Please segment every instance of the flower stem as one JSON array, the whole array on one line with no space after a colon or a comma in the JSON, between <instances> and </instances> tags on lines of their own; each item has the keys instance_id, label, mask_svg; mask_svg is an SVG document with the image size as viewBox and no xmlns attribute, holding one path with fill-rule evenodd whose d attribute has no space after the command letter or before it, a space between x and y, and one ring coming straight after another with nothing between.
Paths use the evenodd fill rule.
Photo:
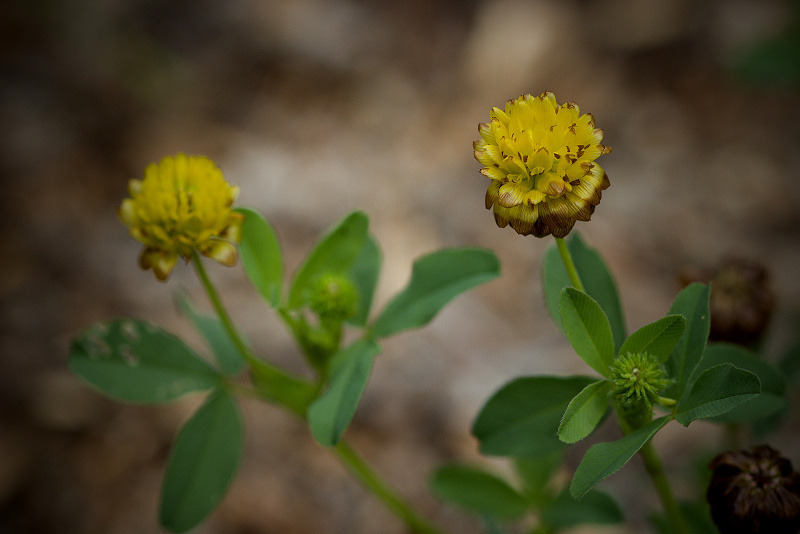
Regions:
<instances>
[{"instance_id":1,"label":"flower stem","mask_svg":"<svg viewBox=\"0 0 800 534\"><path fill-rule=\"evenodd\" d=\"M349 469L353 475L361 481L363 485L382 501L384 505L403 521L411 531L417 534L441 534L441 531L419 516L375 473L353 449L342 440L332 449Z\"/></svg>"},{"instance_id":2,"label":"flower stem","mask_svg":"<svg viewBox=\"0 0 800 534\"><path fill-rule=\"evenodd\" d=\"M570 253L566 244L563 238L555 238L558 250L565 268L569 277L570 281L575 288L581 291L585 291Z\"/></svg>"},{"instance_id":3,"label":"flower stem","mask_svg":"<svg viewBox=\"0 0 800 534\"><path fill-rule=\"evenodd\" d=\"M661 460L651 442L649 442L643 446L639 452L644 461L646 469L652 480L664 508L666 516L671 528L672 534L688 534L689 532L677 502L674 497L668 480L665 474Z\"/></svg>"},{"instance_id":4,"label":"flower stem","mask_svg":"<svg viewBox=\"0 0 800 534\"><path fill-rule=\"evenodd\" d=\"M250 365L254 364L263 367L273 367L276 372L283 374L278 368L256 357L241 336L232 321L215 287L211 281L203 264L200 256L196 251L192 251L192 259L196 272L203 286L216 313L234 344L240 353Z\"/></svg>"}]
</instances>

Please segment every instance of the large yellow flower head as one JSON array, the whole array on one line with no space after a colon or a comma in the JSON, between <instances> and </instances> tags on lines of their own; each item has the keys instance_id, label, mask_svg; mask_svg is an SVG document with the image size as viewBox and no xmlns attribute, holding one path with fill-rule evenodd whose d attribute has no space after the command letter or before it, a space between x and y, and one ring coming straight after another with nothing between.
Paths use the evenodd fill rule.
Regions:
<instances>
[{"instance_id":1,"label":"large yellow flower head","mask_svg":"<svg viewBox=\"0 0 800 534\"><path fill-rule=\"evenodd\" d=\"M497 225L502 228L510 224L518 234L543 237L551 234L562 238L568 234L577 220L588 221L601 198L601 192L610 185L607 175L595 161L601 155L610 152L611 148L601 144L603 131L594 127L594 120L591 114L579 115L579 107L571 102L558 106L554 93L546 92L535 98L528 94L507 102L504 109L492 108L490 122L479 124L480 140L474 142L475 157L484 167L480 172L491 180L485 199L486 209L492 208Z\"/></svg>"},{"instance_id":2,"label":"large yellow flower head","mask_svg":"<svg viewBox=\"0 0 800 534\"><path fill-rule=\"evenodd\" d=\"M194 250L225 265L235 265L238 257L235 245L240 239L240 230L243 216L230 209L238 193L238 187L232 186L225 180L219 168L207 157L179 155L164 157L158 164L152 163L146 168L144 180L130 180L129 185L130 198L124 200L118 211L119 218L130 230L130 235L145 245L138 261L143 270L152 269L158 280L165 281L181 256L188 262Z\"/></svg>"}]
</instances>

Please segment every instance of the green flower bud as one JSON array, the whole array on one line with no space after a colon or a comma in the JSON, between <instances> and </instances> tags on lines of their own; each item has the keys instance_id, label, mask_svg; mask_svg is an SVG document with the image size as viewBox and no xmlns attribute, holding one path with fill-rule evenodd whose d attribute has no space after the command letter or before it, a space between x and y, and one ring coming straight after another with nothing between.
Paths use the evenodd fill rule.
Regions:
<instances>
[{"instance_id":1,"label":"green flower bud","mask_svg":"<svg viewBox=\"0 0 800 534\"><path fill-rule=\"evenodd\" d=\"M612 391L612 395L622 415L632 426L638 427L652 420L653 406L659 399L659 394L670 382L663 367L658 360L646 352L641 353L628 353L619 356L611 366L612 375L611 379L615 386Z\"/></svg>"},{"instance_id":2,"label":"green flower bud","mask_svg":"<svg viewBox=\"0 0 800 534\"><path fill-rule=\"evenodd\" d=\"M318 278L312 285L309 292L309 306L312 311L317 314L322 323L341 323L356 315L359 298L358 292L352 281L345 276L334 274L326 274Z\"/></svg>"}]
</instances>

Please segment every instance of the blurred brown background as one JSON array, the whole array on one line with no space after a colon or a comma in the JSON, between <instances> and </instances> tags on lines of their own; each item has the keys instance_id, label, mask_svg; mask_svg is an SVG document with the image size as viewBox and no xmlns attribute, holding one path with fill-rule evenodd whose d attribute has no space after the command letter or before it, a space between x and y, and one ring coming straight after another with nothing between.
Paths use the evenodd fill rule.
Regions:
<instances>
[{"instance_id":1,"label":"blurred brown background","mask_svg":"<svg viewBox=\"0 0 800 534\"><path fill-rule=\"evenodd\" d=\"M800 182L797 16L790 3L774 0L437 0L401 2L356 0L190 1L124 0L9 0L0 6L0 166L3 177L0 213L0 533L159 533L156 508L164 464L174 432L200 398L161 407L124 406L101 398L65 368L69 338L91 322L124 314L154 321L199 346L197 337L174 310L172 292L184 285L206 306L190 269L180 266L165 285L135 265L139 248L115 217L129 179L142 177L146 164L179 151L210 156L241 189L239 203L262 209L280 234L291 272L322 230L355 208L366 211L385 255L377 307L406 282L414 257L444 246L480 245L498 252L504 277L455 301L426 329L387 340L348 438L425 515L453 533L480 532L480 522L432 498L425 485L430 471L447 459L480 460L468 427L483 401L504 382L520 374L586 372L544 311L539 284L540 260L548 242L498 229L482 206L487 180L480 175L470 146L491 108L521 94L549 91L593 114L613 152L600 160L612 182L592 220L575 228L606 257L618 279L630 329L663 316L678 289L677 274L689 265L709 265L730 254L763 261L780 291L769 350L776 352L795 332L800 292L798 235ZM221 507L197 533L402 533L403 527L316 445L299 422L273 407L242 401L248 420L247 448L241 471ZM299 373L304 370L288 336L251 288L241 269L210 268L234 315L262 355ZM625 501L632 524L602 532L644 532L645 509L657 505L638 461L604 484ZM687 455L715 442L712 427L697 422L689 429L670 427L656 440L676 481L693 467ZM795 431L771 437L772 445L800 464ZM677 493L691 497L691 487L677 482Z\"/></svg>"}]
</instances>

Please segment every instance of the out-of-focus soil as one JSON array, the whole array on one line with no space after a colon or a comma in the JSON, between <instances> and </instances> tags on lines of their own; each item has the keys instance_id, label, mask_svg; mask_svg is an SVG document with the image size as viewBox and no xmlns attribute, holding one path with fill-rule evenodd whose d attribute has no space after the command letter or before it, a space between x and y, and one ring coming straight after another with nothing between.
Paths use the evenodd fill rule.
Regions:
<instances>
[{"instance_id":1,"label":"out-of-focus soil","mask_svg":"<svg viewBox=\"0 0 800 534\"><path fill-rule=\"evenodd\" d=\"M202 304L206 302L190 268L180 265L166 285L136 267L138 248L114 214L131 178L141 178L146 164L179 151L210 156L241 190L239 203L261 209L279 232L290 272L325 228L356 208L366 212L385 256L376 307L406 283L414 257L444 246L484 246L499 254L504 276L456 300L425 329L387 340L347 439L407 498L450 533L481 532L481 522L433 498L425 485L431 470L449 459L484 463L468 430L478 408L499 385L521 374L587 372L545 313L539 285L540 259L549 242L499 229L482 206L487 180L480 175L470 146L491 108L521 94L549 91L593 114L613 152L600 161L612 181L591 221L575 228L604 255L616 275L631 330L664 315L678 289L678 273L687 266L713 264L730 254L762 261L779 296L769 351L777 352L796 332L799 292L800 111L797 88L741 79L732 67L749 48L783 30L790 14L788 2L753 0L638 2L634 0L451 0L399 2L354 0L190 1L120 0L115 2L12 0L0 6L0 205L0 533L156 533L159 485L174 432L202 399L194 397L160 407L127 406L104 399L70 373L66 366L69 338L92 322L123 315L153 320L200 347L198 338L174 310L173 291L183 286ZM404 527L350 477L296 419L270 406L242 400L248 431L242 470L219 508L197 533L402 533ZM232 313L262 355L296 372L304 372L299 356L276 318L258 298L240 268L209 267ZM655 441L676 480L719 437L711 427L698 422L687 429L670 427ZM657 506L637 461L606 483L630 510L631 524L604 532L643 532L646 509ZM769 438L772 445L800 464L796 430L785 430ZM693 497L691 485L678 483L679 494Z\"/></svg>"}]
</instances>

